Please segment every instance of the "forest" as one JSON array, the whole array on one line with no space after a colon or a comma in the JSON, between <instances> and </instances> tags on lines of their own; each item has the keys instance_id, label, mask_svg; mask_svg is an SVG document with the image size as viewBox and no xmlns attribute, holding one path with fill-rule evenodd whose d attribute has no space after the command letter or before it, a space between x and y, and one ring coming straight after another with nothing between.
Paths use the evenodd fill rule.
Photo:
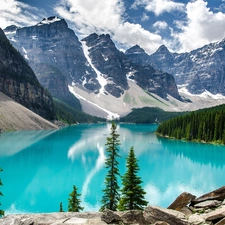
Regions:
<instances>
[{"instance_id":1,"label":"forest","mask_svg":"<svg viewBox=\"0 0 225 225\"><path fill-rule=\"evenodd\" d=\"M160 124L156 131L158 135L171 138L182 139L190 141L195 141L199 142L212 143L225 144L225 105L220 105L215 107L204 109L196 111L170 119Z\"/></svg>"}]
</instances>

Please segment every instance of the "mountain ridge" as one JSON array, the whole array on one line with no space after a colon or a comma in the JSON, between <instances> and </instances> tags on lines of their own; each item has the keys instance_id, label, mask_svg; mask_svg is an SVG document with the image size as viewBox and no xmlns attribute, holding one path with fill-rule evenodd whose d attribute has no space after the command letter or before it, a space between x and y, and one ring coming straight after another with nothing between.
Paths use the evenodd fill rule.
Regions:
<instances>
[{"instance_id":1,"label":"mountain ridge","mask_svg":"<svg viewBox=\"0 0 225 225\"><path fill-rule=\"evenodd\" d=\"M159 106L163 109L171 111L180 111L197 109L209 104L212 105L225 103L223 98L216 103L213 99L203 99L195 94L203 93L199 90L204 90L205 83L201 84L197 77L187 77L185 81L190 80L190 85L186 84L183 77L179 76L181 81L177 83L179 77L171 73L175 67L171 68L170 65L173 60L180 60L180 68L185 70L184 66L189 64L187 53L181 56L177 53L171 53L165 46L161 46L155 54L149 55L137 45L124 52L119 51L111 39L109 34L91 34L79 41L74 31L69 28L65 20L54 16L44 19L39 23L30 27L17 28L13 27L4 29L12 44L21 52L35 72L41 84L45 86L53 96L64 101L68 100L72 92L73 96L69 102L70 105L93 115L99 115L106 117L112 115L118 116L124 115L130 112L132 108ZM194 90L193 84L198 92L189 90ZM182 87L179 95L178 88ZM152 100L157 99L156 103ZM114 107L110 105L114 103Z\"/></svg>"}]
</instances>

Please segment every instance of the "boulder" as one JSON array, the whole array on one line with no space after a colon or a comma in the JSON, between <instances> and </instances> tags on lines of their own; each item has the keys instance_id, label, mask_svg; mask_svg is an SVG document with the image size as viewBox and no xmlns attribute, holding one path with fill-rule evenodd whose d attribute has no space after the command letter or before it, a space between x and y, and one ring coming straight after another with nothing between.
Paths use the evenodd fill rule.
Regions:
<instances>
[{"instance_id":1,"label":"boulder","mask_svg":"<svg viewBox=\"0 0 225 225\"><path fill-rule=\"evenodd\" d=\"M188 220L189 224L194 225L199 225L204 223L205 221L205 220L202 215L196 214L194 214L190 216Z\"/></svg>"},{"instance_id":2,"label":"boulder","mask_svg":"<svg viewBox=\"0 0 225 225\"><path fill-rule=\"evenodd\" d=\"M187 216L188 217L193 214L193 212L189 207L185 206L186 207L181 208L180 212L184 213L186 217Z\"/></svg>"},{"instance_id":3,"label":"boulder","mask_svg":"<svg viewBox=\"0 0 225 225\"><path fill-rule=\"evenodd\" d=\"M163 221L159 221L155 223L153 224L155 225L171 225L168 223Z\"/></svg>"},{"instance_id":4,"label":"boulder","mask_svg":"<svg viewBox=\"0 0 225 225\"><path fill-rule=\"evenodd\" d=\"M195 208L213 208L218 206L221 205L221 201L215 200L206 200L208 201L201 202L194 205Z\"/></svg>"},{"instance_id":5,"label":"boulder","mask_svg":"<svg viewBox=\"0 0 225 225\"><path fill-rule=\"evenodd\" d=\"M185 192L184 192L178 196L175 200L168 208L169 209L178 210L176 211L181 211L181 209L188 205L190 202L196 198L197 197L189 193Z\"/></svg>"},{"instance_id":6,"label":"boulder","mask_svg":"<svg viewBox=\"0 0 225 225\"><path fill-rule=\"evenodd\" d=\"M114 211L107 209L105 210L104 210L101 216L101 220L109 224L110 223L116 223L120 221L121 221L121 220L120 216L115 213Z\"/></svg>"},{"instance_id":7,"label":"boulder","mask_svg":"<svg viewBox=\"0 0 225 225\"><path fill-rule=\"evenodd\" d=\"M204 219L207 221L211 221L224 218L225 216L225 207L221 207L223 208L219 208L211 212L204 215Z\"/></svg>"},{"instance_id":8,"label":"boulder","mask_svg":"<svg viewBox=\"0 0 225 225\"><path fill-rule=\"evenodd\" d=\"M188 223L186 219L184 214L178 211L170 209L166 209L156 206L147 206L144 211L144 216L145 220L149 223L154 223L158 221L163 221L173 225L188 225Z\"/></svg>"},{"instance_id":9,"label":"boulder","mask_svg":"<svg viewBox=\"0 0 225 225\"><path fill-rule=\"evenodd\" d=\"M125 212L120 216L123 223L126 224L146 224L146 222L143 215L143 211L139 210L130 210Z\"/></svg>"},{"instance_id":10,"label":"boulder","mask_svg":"<svg viewBox=\"0 0 225 225\"><path fill-rule=\"evenodd\" d=\"M216 200L223 201L225 198L225 186L224 186L220 188L208 193L201 196L192 200L191 203L191 205L194 205L201 202L209 200Z\"/></svg>"},{"instance_id":11,"label":"boulder","mask_svg":"<svg viewBox=\"0 0 225 225\"><path fill-rule=\"evenodd\" d=\"M225 218L223 218L223 219L216 223L215 225L224 225L225 223Z\"/></svg>"}]
</instances>

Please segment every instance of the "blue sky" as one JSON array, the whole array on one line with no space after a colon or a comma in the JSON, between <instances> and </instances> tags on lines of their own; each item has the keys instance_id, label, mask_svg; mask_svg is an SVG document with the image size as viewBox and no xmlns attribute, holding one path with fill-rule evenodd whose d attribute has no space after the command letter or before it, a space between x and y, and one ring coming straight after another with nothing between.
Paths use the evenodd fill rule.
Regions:
<instances>
[{"instance_id":1,"label":"blue sky","mask_svg":"<svg viewBox=\"0 0 225 225\"><path fill-rule=\"evenodd\" d=\"M100 34L108 32L120 48L126 49L136 44L140 45L146 52L150 54L156 51L160 45L165 44L171 51L182 52L190 51L212 42L219 41L225 38L225 0L1 0L0 9L0 27L4 29L5 27L13 24L21 26L29 26L34 25L39 22L45 17L56 15L65 19L80 39L94 32Z\"/></svg>"}]
</instances>

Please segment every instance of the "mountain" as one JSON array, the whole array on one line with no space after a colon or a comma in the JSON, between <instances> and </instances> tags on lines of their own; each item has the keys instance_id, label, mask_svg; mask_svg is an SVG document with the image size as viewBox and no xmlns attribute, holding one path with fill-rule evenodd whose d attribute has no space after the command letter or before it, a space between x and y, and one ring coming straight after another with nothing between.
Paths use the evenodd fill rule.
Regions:
<instances>
[{"instance_id":1,"label":"mountain","mask_svg":"<svg viewBox=\"0 0 225 225\"><path fill-rule=\"evenodd\" d=\"M72 30L68 28L66 21L55 17L51 17L43 20L35 26L20 28L13 26L8 27L4 31L13 45L24 57L34 71L40 83L55 97L67 102L68 104L72 105L81 110L81 106L79 102L68 90L68 83L75 82L81 82L81 78L86 72L92 73L85 65L86 61L83 55L82 48L80 43Z\"/></svg>"},{"instance_id":2,"label":"mountain","mask_svg":"<svg viewBox=\"0 0 225 225\"><path fill-rule=\"evenodd\" d=\"M12 46L2 30L0 28L0 91L13 99L19 103L45 118L50 119L54 119L54 113L53 102L51 96L40 84L31 68L25 60L17 50Z\"/></svg>"},{"instance_id":3,"label":"mountain","mask_svg":"<svg viewBox=\"0 0 225 225\"><path fill-rule=\"evenodd\" d=\"M134 62L136 62L142 65L150 65L157 69L164 71L173 75L176 81L177 85L187 89L188 92L192 94L201 94L207 91L214 95L219 94L225 95L225 59L224 61L225 53L225 39L220 42L212 43L201 48L194 50L190 52L182 53L173 53L169 51L165 45L160 46L158 50L150 56L145 53L137 54L134 51L131 55L130 50L131 52L132 48L126 52L127 56ZM141 48L136 46L136 52L141 51Z\"/></svg>"},{"instance_id":4,"label":"mountain","mask_svg":"<svg viewBox=\"0 0 225 225\"><path fill-rule=\"evenodd\" d=\"M80 41L72 30L68 26L65 20L57 17L50 17L44 19L39 23L33 26L20 28L13 26L4 29L5 33L13 45L24 57L34 71L40 83L55 97L67 103L76 108L81 109L86 112L98 116L101 110L100 116L110 115L107 110L122 114L128 113L132 107L151 106L155 100L160 103L165 100L167 102L170 96L179 101L181 100L175 81L172 75L155 69L149 65L141 66L133 62L122 52L118 50L108 34L96 35L98 34L92 34ZM142 95L139 96L133 92L140 87ZM118 105L111 106L110 102L120 101ZM123 100L132 99L132 104ZM80 103L76 99L79 98Z\"/></svg>"}]
</instances>

